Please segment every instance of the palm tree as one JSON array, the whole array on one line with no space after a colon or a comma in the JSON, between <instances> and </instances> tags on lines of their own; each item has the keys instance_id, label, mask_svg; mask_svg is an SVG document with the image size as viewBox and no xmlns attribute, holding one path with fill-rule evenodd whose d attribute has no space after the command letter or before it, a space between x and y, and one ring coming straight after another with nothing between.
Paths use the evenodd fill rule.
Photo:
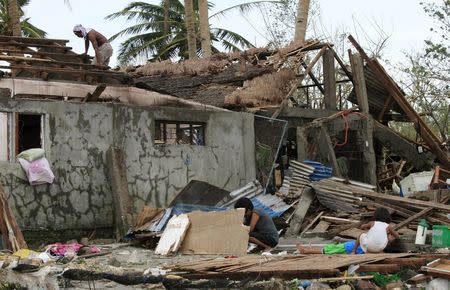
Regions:
<instances>
[{"instance_id":1,"label":"palm tree","mask_svg":"<svg viewBox=\"0 0 450 290\"><path fill-rule=\"evenodd\" d=\"M25 18L20 21L24 14L22 8L29 4L30 0L0 0L0 35L18 36L33 37L42 38L46 36L46 32L36 27L29 22L29 18Z\"/></svg>"},{"instance_id":2,"label":"palm tree","mask_svg":"<svg viewBox=\"0 0 450 290\"><path fill-rule=\"evenodd\" d=\"M212 53L211 50L211 43L209 27L210 27L209 23L208 8L208 4L207 0L198 0L199 2L199 10L200 26L201 46L204 58L205 57L210 57Z\"/></svg>"},{"instance_id":3,"label":"palm tree","mask_svg":"<svg viewBox=\"0 0 450 290\"><path fill-rule=\"evenodd\" d=\"M294 41L303 43L305 40L306 32L308 17L309 12L310 0L298 0L297 13L295 28L295 32Z\"/></svg>"},{"instance_id":4,"label":"palm tree","mask_svg":"<svg viewBox=\"0 0 450 290\"><path fill-rule=\"evenodd\" d=\"M120 63L124 64L143 59L151 61L169 59L188 59L187 27L186 26L185 7L181 0L162 0L159 6L157 5L144 2L133 2L128 5L122 10L105 17L110 20L125 16L127 20L134 20L136 24L124 29L111 37L111 41L122 36L131 36L121 44L118 59ZM232 31L221 28L214 27L210 27L211 49L213 53L220 51L217 45L219 45L228 51L239 51L253 46L249 41L240 35ZM239 11L244 12L262 3L278 3L281 1L255 1L234 6L223 10L210 16L209 19L225 15L227 12L238 9ZM199 31L199 9L198 0L193 0L195 31ZM201 47L200 43L201 39L196 32L196 46ZM166 34L164 28L167 23L169 28ZM202 53L201 49L197 49L197 55ZM209 9L214 5L209 3ZM168 14L168 20L164 16Z\"/></svg>"},{"instance_id":5,"label":"palm tree","mask_svg":"<svg viewBox=\"0 0 450 290\"><path fill-rule=\"evenodd\" d=\"M188 51L189 59L196 59L197 57L197 48L196 41L197 43L196 36L194 14L193 0L184 0L185 6L185 17L187 36Z\"/></svg>"}]
</instances>

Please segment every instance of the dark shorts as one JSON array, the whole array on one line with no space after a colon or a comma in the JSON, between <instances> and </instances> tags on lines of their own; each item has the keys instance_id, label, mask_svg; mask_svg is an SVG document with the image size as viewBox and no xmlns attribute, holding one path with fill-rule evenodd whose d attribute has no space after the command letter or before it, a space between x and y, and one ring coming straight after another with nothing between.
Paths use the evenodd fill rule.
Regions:
<instances>
[{"instance_id":1,"label":"dark shorts","mask_svg":"<svg viewBox=\"0 0 450 290\"><path fill-rule=\"evenodd\" d=\"M278 240L274 238L269 235L253 231L254 232L250 232L250 237L253 237L265 244L273 248L274 247L278 244Z\"/></svg>"}]
</instances>

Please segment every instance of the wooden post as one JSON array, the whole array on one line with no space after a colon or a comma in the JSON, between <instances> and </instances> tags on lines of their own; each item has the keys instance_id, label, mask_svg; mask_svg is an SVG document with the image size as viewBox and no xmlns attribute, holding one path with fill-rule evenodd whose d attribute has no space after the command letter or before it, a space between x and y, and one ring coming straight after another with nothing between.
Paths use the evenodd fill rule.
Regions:
<instances>
[{"instance_id":1,"label":"wooden post","mask_svg":"<svg viewBox=\"0 0 450 290\"><path fill-rule=\"evenodd\" d=\"M117 240L121 240L127 232L132 224L132 205L128 190L128 186L124 155L122 150L111 146L107 152L107 164L114 204L114 221L116 237Z\"/></svg>"},{"instance_id":2,"label":"wooden post","mask_svg":"<svg viewBox=\"0 0 450 290\"><path fill-rule=\"evenodd\" d=\"M303 161L307 159L308 159L308 145L307 136L305 128L301 127L297 127L297 158L299 161Z\"/></svg>"},{"instance_id":3,"label":"wooden post","mask_svg":"<svg viewBox=\"0 0 450 290\"><path fill-rule=\"evenodd\" d=\"M363 169L364 171L364 182L374 185L377 185L377 171L376 156L375 152L373 139L374 129L374 123L373 119L368 115L365 124L366 124L365 129L357 131L359 135L360 134L364 143L363 157L366 164ZM360 119L363 120L365 119Z\"/></svg>"},{"instance_id":4,"label":"wooden post","mask_svg":"<svg viewBox=\"0 0 450 290\"><path fill-rule=\"evenodd\" d=\"M286 234L289 236L294 236L298 235L301 228L301 226L309 208L311 204L315 197L315 193L313 189L310 187L306 187L303 191L293 217L290 223L290 227L288 229Z\"/></svg>"},{"instance_id":5,"label":"wooden post","mask_svg":"<svg viewBox=\"0 0 450 290\"><path fill-rule=\"evenodd\" d=\"M349 51L350 58L353 76L353 83L358 102L360 109L363 113L369 113L369 109L367 91L364 73L364 69L363 62L361 56L357 53L353 54Z\"/></svg>"},{"instance_id":6,"label":"wooden post","mask_svg":"<svg viewBox=\"0 0 450 290\"><path fill-rule=\"evenodd\" d=\"M324 159L333 167L334 171L334 175L338 177L343 177L341 173L340 167L338 165L336 157L333 146L332 145L331 139L323 123L320 127L320 133L318 137L317 138L318 142L317 143L321 157Z\"/></svg>"},{"instance_id":7,"label":"wooden post","mask_svg":"<svg viewBox=\"0 0 450 290\"><path fill-rule=\"evenodd\" d=\"M336 110L336 83L335 68L334 55L334 51L328 48L323 55L323 67L324 89L325 93L324 94L324 99L325 109Z\"/></svg>"}]
</instances>

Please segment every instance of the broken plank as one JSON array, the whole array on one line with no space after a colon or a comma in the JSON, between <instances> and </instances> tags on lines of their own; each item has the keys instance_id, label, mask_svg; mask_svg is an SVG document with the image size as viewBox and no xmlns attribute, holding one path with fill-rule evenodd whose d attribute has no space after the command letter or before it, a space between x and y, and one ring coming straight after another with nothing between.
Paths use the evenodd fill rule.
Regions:
<instances>
[{"instance_id":1,"label":"broken plank","mask_svg":"<svg viewBox=\"0 0 450 290\"><path fill-rule=\"evenodd\" d=\"M450 260L442 259L438 259L421 268L422 271L426 272L433 277L437 277L446 279L450 279Z\"/></svg>"},{"instance_id":2,"label":"broken plank","mask_svg":"<svg viewBox=\"0 0 450 290\"><path fill-rule=\"evenodd\" d=\"M348 229L339 233L339 236L345 237L349 237L355 239L359 238L359 237L361 234L366 232L366 231L356 228L350 228L352 229Z\"/></svg>"},{"instance_id":3,"label":"broken plank","mask_svg":"<svg viewBox=\"0 0 450 290\"><path fill-rule=\"evenodd\" d=\"M329 227L330 227L330 223L326 221L321 220L318 224L311 232L314 233L321 233L326 232Z\"/></svg>"},{"instance_id":4,"label":"broken plank","mask_svg":"<svg viewBox=\"0 0 450 290\"><path fill-rule=\"evenodd\" d=\"M416 267L425 265L427 263L427 259L425 258L389 258L382 261L383 264L394 264L402 266L414 266Z\"/></svg>"},{"instance_id":5,"label":"broken plank","mask_svg":"<svg viewBox=\"0 0 450 290\"><path fill-rule=\"evenodd\" d=\"M324 94L324 101L325 109L336 110L336 77L334 51L329 47L325 52L323 56L323 69L324 89L325 93Z\"/></svg>"},{"instance_id":6,"label":"broken plank","mask_svg":"<svg viewBox=\"0 0 450 290\"><path fill-rule=\"evenodd\" d=\"M53 49L57 50L68 51L72 50L72 47L63 46L57 45L46 44L32 43L22 43L7 41L0 41L0 47L33 47L42 48Z\"/></svg>"},{"instance_id":7,"label":"broken plank","mask_svg":"<svg viewBox=\"0 0 450 290\"><path fill-rule=\"evenodd\" d=\"M356 220L352 220L348 219L340 218L329 216L322 216L321 219L335 224L341 224L339 225L346 224L354 224L359 222Z\"/></svg>"},{"instance_id":8,"label":"broken plank","mask_svg":"<svg viewBox=\"0 0 450 290\"><path fill-rule=\"evenodd\" d=\"M20 54L31 55L39 57L59 58L63 57L64 58L69 58L72 60L80 60L82 61L91 58L90 56L86 55L82 55L71 52L57 52L37 51L26 48L21 48L13 49L0 47L0 53L16 54Z\"/></svg>"},{"instance_id":9,"label":"broken plank","mask_svg":"<svg viewBox=\"0 0 450 290\"><path fill-rule=\"evenodd\" d=\"M361 264L357 270L357 272L363 272L361 273L371 272L377 272L383 274L390 274L399 272L402 268L402 266L395 264Z\"/></svg>"},{"instance_id":10,"label":"broken plank","mask_svg":"<svg viewBox=\"0 0 450 290\"><path fill-rule=\"evenodd\" d=\"M305 228L300 235L300 237L312 227L320 218L324 213L324 211L320 212Z\"/></svg>"},{"instance_id":11,"label":"broken plank","mask_svg":"<svg viewBox=\"0 0 450 290\"><path fill-rule=\"evenodd\" d=\"M369 192L356 192L355 190L354 194L356 195L373 198L375 199L379 199L390 202L397 202L401 204L414 206L425 207L435 208L446 212L450 212L450 205L446 205L438 203L426 201L417 200L404 197L395 196L377 193Z\"/></svg>"},{"instance_id":12,"label":"broken plank","mask_svg":"<svg viewBox=\"0 0 450 290\"><path fill-rule=\"evenodd\" d=\"M359 228L365 222L361 221L360 222L354 223L345 224L337 226L327 232L328 237L333 237L340 234L342 232L349 229L354 228Z\"/></svg>"},{"instance_id":13,"label":"broken plank","mask_svg":"<svg viewBox=\"0 0 450 290\"><path fill-rule=\"evenodd\" d=\"M186 214L182 214L178 216L173 216L169 221L163 233L155 250L155 254L162 255L166 255L176 253L181 246L185 237L186 233L188 230L190 224L190 220Z\"/></svg>"},{"instance_id":14,"label":"broken plank","mask_svg":"<svg viewBox=\"0 0 450 290\"><path fill-rule=\"evenodd\" d=\"M400 223L394 226L394 230L397 230L407 225L413 221L417 220L417 219L422 217L430 213L433 209L434 208L426 208L418 213L412 216L411 216Z\"/></svg>"},{"instance_id":15,"label":"broken plank","mask_svg":"<svg viewBox=\"0 0 450 290\"><path fill-rule=\"evenodd\" d=\"M286 234L292 236L296 236L299 232L304 219L311 204L315 197L315 193L313 189L309 187L306 187L303 191L293 217L290 223L290 226Z\"/></svg>"},{"instance_id":16,"label":"broken plank","mask_svg":"<svg viewBox=\"0 0 450 290\"><path fill-rule=\"evenodd\" d=\"M323 283L336 282L352 281L357 280L369 280L373 279L374 276L370 275L365 275L367 276L348 276L338 277L326 278L312 279L311 282L321 282Z\"/></svg>"},{"instance_id":17,"label":"broken plank","mask_svg":"<svg viewBox=\"0 0 450 290\"><path fill-rule=\"evenodd\" d=\"M0 54L0 60L2 60L11 63L27 63L32 65L36 63L44 65L52 65L65 66L83 69L98 69L105 70L109 69L109 66L89 64L87 63L76 62L62 61L47 59L29 57L17 56L11 56Z\"/></svg>"},{"instance_id":18,"label":"broken plank","mask_svg":"<svg viewBox=\"0 0 450 290\"><path fill-rule=\"evenodd\" d=\"M349 55L352 69L353 79L353 83L356 95L358 100L358 104L360 109L363 113L369 113L369 106L368 102L367 89L365 80L363 60L359 54L352 54L349 50Z\"/></svg>"},{"instance_id":19,"label":"broken plank","mask_svg":"<svg viewBox=\"0 0 450 290\"><path fill-rule=\"evenodd\" d=\"M84 99L83 98L83 102L94 102L98 100L100 96L104 91L106 88L106 84L101 84L97 86L93 93L88 93Z\"/></svg>"},{"instance_id":20,"label":"broken plank","mask_svg":"<svg viewBox=\"0 0 450 290\"><path fill-rule=\"evenodd\" d=\"M8 249L14 252L21 249L27 249L28 247L21 230L17 223L16 219L11 209L2 185L0 183L0 229L4 244L3 245Z\"/></svg>"},{"instance_id":21,"label":"broken plank","mask_svg":"<svg viewBox=\"0 0 450 290\"><path fill-rule=\"evenodd\" d=\"M69 40L59 39L39 38L25 37L5 36L0 36L0 41L12 41L21 43L25 43L48 44L56 43L60 45L64 45L69 42Z\"/></svg>"},{"instance_id":22,"label":"broken plank","mask_svg":"<svg viewBox=\"0 0 450 290\"><path fill-rule=\"evenodd\" d=\"M11 64L10 66L2 65L1 64L0 68L7 69L14 69L26 71L33 71L53 73L65 73L77 75L88 75L108 77L122 77L124 78L128 76L127 74L123 73L105 70L90 69L82 68L84 69L63 68L59 67L43 66L39 66L19 65Z\"/></svg>"}]
</instances>

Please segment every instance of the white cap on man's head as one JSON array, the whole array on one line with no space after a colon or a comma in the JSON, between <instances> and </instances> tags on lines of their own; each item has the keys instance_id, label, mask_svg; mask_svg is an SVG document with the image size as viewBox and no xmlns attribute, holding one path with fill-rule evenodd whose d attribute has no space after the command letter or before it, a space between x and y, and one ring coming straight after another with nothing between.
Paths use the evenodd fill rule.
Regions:
<instances>
[{"instance_id":1,"label":"white cap on man's head","mask_svg":"<svg viewBox=\"0 0 450 290\"><path fill-rule=\"evenodd\" d=\"M82 32L84 27L80 24L76 25L75 25L73 29L74 32Z\"/></svg>"}]
</instances>

